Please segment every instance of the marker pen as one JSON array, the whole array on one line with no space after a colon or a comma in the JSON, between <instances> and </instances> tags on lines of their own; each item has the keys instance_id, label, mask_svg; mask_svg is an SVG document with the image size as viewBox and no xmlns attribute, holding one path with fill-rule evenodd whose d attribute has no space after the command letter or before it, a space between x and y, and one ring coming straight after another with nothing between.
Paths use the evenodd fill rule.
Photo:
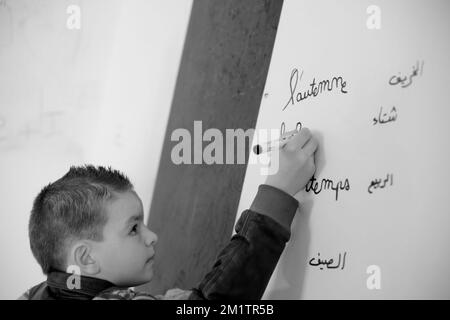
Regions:
<instances>
[{"instance_id":1,"label":"marker pen","mask_svg":"<svg viewBox=\"0 0 450 320\"><path fill-rule=\"evenodd\" d=\"M283 134L283 136L279 139L270 141L263 144L258 144L253 147L253 152L258 155L262 153L269 152L273 150L275 148L282 148L290 139L296 135L299 131L295 130L293 130Z\"/></svg>"}]
</instances>

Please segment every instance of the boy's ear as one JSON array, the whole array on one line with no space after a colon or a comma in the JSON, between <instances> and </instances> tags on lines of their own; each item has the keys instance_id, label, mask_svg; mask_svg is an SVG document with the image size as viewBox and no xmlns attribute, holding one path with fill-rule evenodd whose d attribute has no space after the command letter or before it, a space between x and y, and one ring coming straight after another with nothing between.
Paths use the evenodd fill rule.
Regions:
<instances>
[{"instance_id":1,"label":"boy's ear","mask_svg":"<svg viewBox=\"0 0 450 320\"><path fill-rule=\"evenodd\" d=\"M72 258L76 265L79 267L82 274L91 275L97 275L100 271L100 266L98 262L93 258L92 251L92 245L87 241L82 240L78 242L73 246L71 251L72 253Z\"/></svg>"}]
</instances>

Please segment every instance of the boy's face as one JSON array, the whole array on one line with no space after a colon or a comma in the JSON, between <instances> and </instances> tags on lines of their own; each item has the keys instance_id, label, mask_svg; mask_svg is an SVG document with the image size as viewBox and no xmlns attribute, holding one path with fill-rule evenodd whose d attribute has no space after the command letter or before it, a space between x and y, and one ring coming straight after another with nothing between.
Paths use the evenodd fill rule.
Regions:
<instances>
[{"instance_id":1,"label":"boy's face","mask_svg":"<svg viewBox=\"0 0 450 320\"><path fill-rule=\"evenodd\" d=\"M149 230L143 222L143 208L141 200L134 191L130 191L122 193L116 193L117 198L107 202L105 208L108 219L103 231L103 241L93 243L93 254L100 267L100 273L98 276L113 283L118 286L125 286L129 287L143 284L150 281L153 276L153 260L155 252L153 247L157 240L156 234Z\"/></svg>"}]
</instances>

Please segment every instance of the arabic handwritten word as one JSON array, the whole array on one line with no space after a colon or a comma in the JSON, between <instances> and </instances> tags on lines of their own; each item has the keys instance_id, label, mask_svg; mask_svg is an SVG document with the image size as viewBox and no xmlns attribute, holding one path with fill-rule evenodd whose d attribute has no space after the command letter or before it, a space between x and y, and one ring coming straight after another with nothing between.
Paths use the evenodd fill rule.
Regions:
<instances>
[{"instance_id":1,"label":"arabic handwritten word","mask_svg":"<svg viewBox=\"0 0 450 320\"><path fill-rule=\"evenodd\" d=\"M412 67L412 73L408 76L406 76L402 77L399 71L398 76L392 76L389 80L389 84L392 85L396 85L401 84L401 88L405 88L411 85L413 77L418 76L420 71L420 75L421 77L423 73L423 69L424 61L422 60L421 62L417 61L416 65Z\"/></svg>"},{"instance_id":2,"label":"arabic handwritten word","mask_svg":"<svg viewBox=\"0 0 450 320\"><path fill-rule=\"evenodd\" d=\"M328 260L324 259L325 260L320 259L320 253L318 253L318 255L317 260L315 257L310 259L309 261L309 265L314 266L319 266L320 270L324 270L323 269L325 265L327 269L336 269L340 268L340 270L343 270L345 266L345 263L347 252L344 252L341 266L341 253L339 253L339 257L337 263L333 265L334 261L332 258Z\"/></svg>"},{"instance_id":3,"label":"arabic handwritten word","mask_svg":"<svg viewBox=\"0 0 450 320\"><path fill-rule=\"evenodd\" d=\"M348 179L347 180L346 178L344 183L341 181L337 182L336 186L335 186L333 181L329 179L323 178L319 185L318 181L317 183L316 181L315 183L316 179L314 175L313 176L307 184L305 188L306 192L309 192L311 189L315 194L319 194L322 190L333 189L336 193L336 202L338 199L338 194L339 190L346 190L346 191L350 190L350 185Z\"/></svg>"},{"instance_id":4,"label":"arabic handwritten word","mask_svg":"<svg viewBox=\"0 0 450 320\"><path fill-rule=\"evenodd\" d=\"M298 69L294 68L292 71L290 79L290 97L288 101L282 110L285 110L289 105L293 105L297 102L299 102L311 96L316 97L320 93L325 90L332 91L334 85L337 89L340 86L341 93L347 93L345 89L347 83L341 76L337 77L334 77L330 80L321 80L316 86L315 77L310 84L310 89L302 93L300 92L296 92L297 84L301 79L304 71L302 71L299 78Z\"/></svg>"},{"instance_id":5,"label":"arabic handwritten word","mask_svg":"<svg viewBox=\"0 0 450 320\"><path fill-rule=\"evenodd\" d=\"M368 188L368 192L371 194L373 193L371 189L373 188L375 189L380 188L384 188L389 181L391 186L393 185L393 174L387 174L386 180L385 178L382 185L381 186L382 179L376 179L372 181L371 182Z\"/></svg>"},{"instance_id":6,"label":"arabic handwritten word","mask_svg":"<svg viewBox=\"0 0 450 320\"><path fill-rule=\"evenodd\" d=\"M373 118L373 125L379 124L383 124L394 121L398 118L397 110L394 105L389 113L390 113L388 118L386 113L383 113L382 108L384 107L380 107L378 118L376 117ZM382 113L384 114L383 115L382 117Z\"/></svg>"}]
</instances>

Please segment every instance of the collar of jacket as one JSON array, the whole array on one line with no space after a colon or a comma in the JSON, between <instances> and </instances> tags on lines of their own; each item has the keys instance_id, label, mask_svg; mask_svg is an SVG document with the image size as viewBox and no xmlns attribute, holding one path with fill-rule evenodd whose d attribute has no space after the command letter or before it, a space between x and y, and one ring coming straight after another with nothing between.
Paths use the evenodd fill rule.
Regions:
<instances>
[{"instance_id":1,"label":"collar of jacket","mask_svg":"<svg viewBox=\"0 0 450 320\"><path fill-rule=\"evenodd\" d=\"M96 278L85 276L79 276L79 281L75 278L78 275L57 271L53 271L48 274L47 281L48 289L53 293L51 294L61 299L77 299L81 300L93 298L101 292L116 285L108 281Z\"/></svg>"}]
</instances>

